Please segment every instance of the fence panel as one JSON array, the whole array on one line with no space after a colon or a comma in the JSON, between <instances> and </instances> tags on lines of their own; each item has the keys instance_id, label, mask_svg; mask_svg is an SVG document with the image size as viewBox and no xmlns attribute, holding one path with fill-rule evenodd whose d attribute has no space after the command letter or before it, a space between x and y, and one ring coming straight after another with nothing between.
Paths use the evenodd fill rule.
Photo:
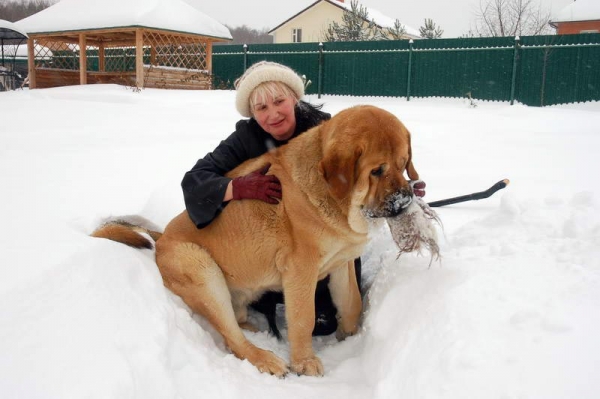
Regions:
<instances>
[{"instance_id":1,"label":"fence panel","mask_svg":"<svg viewBox=\"0 0 600 399\"><path fill-rule=\"evenodd\" d=\"M521 41L519 78L518 83L518 100L524 104L538 106L600 100L600 34L582 34L579 35L541 36L535 37L523 37Z\"/></svg>"},{"instance_id":2,"label":"fence panel","mask_svg":"<svg viewBox=\"0 0 600 399\"><path fill-rule=\"evenodd\" d=\"M564 103L600 100L600 34L583 34L579 35L485 38L417 40L413 43L406 41L349 42L252 45L245 48L241 46L215 46L213 54L213 71L218 88L233 88L233 82L247 67L261 60L280 62L291 67L311 81L306 93L340 95L414 97L460 97L471 96L476 99L500 101L518 101L527 105L540 106Z\"/></svg>"},{"instance_id":3,"label":"fence panel","mask_svg":"<svg viewBox=\"0 0 600 399\"><path fill-rule=\"evenodd\" d=\"M498 49L456 50L445 50L442 55L437 51L415 51L413 58L414 62L411 86L413 87L412 94L417 97L429 97L433 96L448 97L460 97L471 96L476 99L509 101L511 84L514 49L509 47Z\"/></svg>"}]
</instances>

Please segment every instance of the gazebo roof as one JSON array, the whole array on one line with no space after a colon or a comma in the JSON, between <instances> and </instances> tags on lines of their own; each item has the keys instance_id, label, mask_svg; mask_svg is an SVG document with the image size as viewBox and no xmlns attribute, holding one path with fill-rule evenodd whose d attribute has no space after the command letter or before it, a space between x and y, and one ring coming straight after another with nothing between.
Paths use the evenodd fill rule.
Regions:
<instances>
[{"instance_id":1,"label":"gazebo roof","mask_svg":"<svg viewBox=\"0 0 600 399\"><path fill-rule=\"evenodd\" d=\"M24 30L21 29L17 24L4 20L0 19L0 38L5 40L16 39L24 39L28 37Z\"/></svg>"},{"instance_id":2,"label":"gazebo roof","mask_svg":"<svg viewBox=\"0 0 600 399\"><path fill-rule=\"evenodd\" d=\"M231 41L232 37L227 27L203 13L194 6L193 0L62 0L56 4L18 22L20 28L29 34L47 34L72 31L89 31L106 29L140 27L178 32L198 35Z\"/></svg>"}]
</instances>

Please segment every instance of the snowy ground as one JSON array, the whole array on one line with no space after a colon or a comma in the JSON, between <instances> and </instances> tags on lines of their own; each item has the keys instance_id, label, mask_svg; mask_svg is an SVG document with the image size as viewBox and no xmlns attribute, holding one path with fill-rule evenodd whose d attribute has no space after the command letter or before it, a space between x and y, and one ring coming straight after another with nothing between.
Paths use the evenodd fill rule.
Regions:
<instances>
[{"instance_id":1,"label":"snowy ground","mask_svg":"<svg viewBox=\"0 0 600 399\"><path fill-rule=\"evenodd\" d=\"M370 103L394 112L413 133L414 163L428 186L428 201L484 190L503 177L511 180L509 187L486 200L440 208L442 260L431 265L428 256L404 255L399 259L386 228L377 229L363 259L368 288L363 323L359 334L338 344L331 336L314 340L327 372L323 378L290 376L281 380L265 375L229 354L212 328L163 287L150 250L141 251L87 236L101 221L110 216L139 215L162 227L184 207L179 185L184 172L231 131L237 118L232 91L194 92L147 90L137 94L121 86L94 86L0 93L0 188L0 244L0 396L7 398L326 398L597 398L600 394L600 235L599 196L600 103L538 108L479 101L474 109L464 100L325 97L308 99L313 103L324 102L326 111L334 113L353 104ZM287 358L288 347L263 332L248 335L252 341Z\"/></svg>"}]
</instances>

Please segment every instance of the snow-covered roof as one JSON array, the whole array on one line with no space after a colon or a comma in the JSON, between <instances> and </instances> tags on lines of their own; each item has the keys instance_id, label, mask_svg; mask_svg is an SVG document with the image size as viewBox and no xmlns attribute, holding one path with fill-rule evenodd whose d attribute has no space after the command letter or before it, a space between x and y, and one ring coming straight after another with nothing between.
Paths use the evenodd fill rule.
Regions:
<instances>
[{"instance_id":1,"label":"snow-covered roof","mask_svg":"<svg viewBox=\"0 0 600 399\"><path fill-rule=\"evenodd\" d=\"M562 9L552 18L552 22L566 22L581 21L600 20L600 0L577 0Z\"/></svg>"},{"instance_id":2,"label":"snow-covered roof","mask_svg":"<svg viewBox=\"0 0 600 399\"><path fill-rule=\"evenodd\" d=\"M5 39L23 39L28 37L25 31L20 28L17 24L4 20L0 19L0 38Z\"/></svg>"},{"instance_id":3,"label":"snow-covered roof","mask_svg":"<svg viewBox=\"0 0 600 399\"><path fill-rule=\"evenodd\" d=\"M389 17L375 9L363 6L366 10L370 19L378 25L385 28L394 28L395 20ZM286 23L320 3L321 1L325 1L337 7L349 10L351 10L351 3L342 2L337 0L318 0L313 3L299 12L278 25L268 32L271 33ZM415 38L419 38L420 34L419 30L415 29L404 24L403 25L408 35Z\"/></svg>"},{"instance_id":4,"label":"snow-covered roof","mask_svg":"<svg viewBox=\"0 0 600 399\"><path fill-rule=\"evenodd\" d=\"M52 6L18 22L19 26L29 34L38 33L46 33L132 27L144 27L193 34L222 39L233 39L227 27L200 11L194 0L62 0Z\"/></svg>"}]
</instances>

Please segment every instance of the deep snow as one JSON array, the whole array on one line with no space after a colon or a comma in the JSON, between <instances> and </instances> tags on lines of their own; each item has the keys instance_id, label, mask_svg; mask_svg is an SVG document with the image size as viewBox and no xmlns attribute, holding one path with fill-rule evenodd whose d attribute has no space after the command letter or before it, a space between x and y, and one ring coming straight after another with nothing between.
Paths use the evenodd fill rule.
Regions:
<instances>
[{"instance_id":1,"label":"deep snow","mask_svg":"<svg viewBox=\"0 0 600 399\"><path fill-rule=\"evenodd\" d=\"M426 200L434 200L484 190L500 179L509 178L511 185L491 198L438 209L445 230L439 230L442 260L431 264L428 256L398 255L385 223L375 229L363 260L367 290L363 322L359 334L339 344L333 337L315 338L315 346L327 373L321 378L290 376L281 380L264 374L230 354L212 328L163 287L150 250L136 250L87 235L101 222L110 216L141 215L161 228L184 207L178 182L196 161L232 131L237 117L233 91L132 91L116 85L89 86L0 93L1 122L0 127L0 221L0 395L4 398L343 398L596 398L600 393L597 371L600 364L600 252L599 193L600 103L534 108L503 103L477 102L477 108L460 99L403 99L341 97L307 98L333 113L358 103L378 105L396 114L412 132L415 166L428 185ZM247 333L252 341L287 358L287 346L265 333Z\"/></svg>"}]
</instances>

